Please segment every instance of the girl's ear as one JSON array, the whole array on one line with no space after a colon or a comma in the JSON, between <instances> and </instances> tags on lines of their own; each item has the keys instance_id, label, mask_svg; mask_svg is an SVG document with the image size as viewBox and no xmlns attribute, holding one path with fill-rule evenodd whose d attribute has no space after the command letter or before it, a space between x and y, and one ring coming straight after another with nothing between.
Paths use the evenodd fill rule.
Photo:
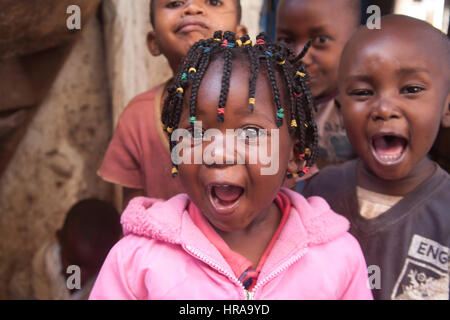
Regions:
<instances>
[{"instance_id":1,"label":"girl's ear","mask_svg":"<svg viewBox=\"0 0 450 320\"><path fill-rule=\"evenodd\" d=\"M441 123L441 126L445 128L449 128L450 126L450 93L449 93L445 102L445 106Z\"/></svg>"},{"instance_id":2,"label":"girl's ear","mask_svg":"<svg viewBox=\"0 0 450 320\"><path fill-rule=\"evenodd\" d=\"M248 30L246 26L244 25L238 25L236 28L236 39L238 39L243 36L247 34L248 34Z\"/></svg>"},{"instance_id":3,"label":"girl's ear","mask_svg":"<svg viewBox=\"0 0 450 320\"><path fill-rule=\"evenodd\" d=\"M147 36L147 45L150 53L155 57L161 55L161 52L158 44L156 40L155 32L154 31L150 31Z\"/></svg>"},{"instance_id":4,"label":"girl's ear","mask_svg":"<svg viewBox=\"0 0 450 320\"><path fill-rule=\"evenodd\" d=\"M297 173L303 166L303 162L305 161L300 161L299 157L300 153L296 143L294 144L291 149L289 159L287 170L289 174Z\"/></svg>"}]
</instances>

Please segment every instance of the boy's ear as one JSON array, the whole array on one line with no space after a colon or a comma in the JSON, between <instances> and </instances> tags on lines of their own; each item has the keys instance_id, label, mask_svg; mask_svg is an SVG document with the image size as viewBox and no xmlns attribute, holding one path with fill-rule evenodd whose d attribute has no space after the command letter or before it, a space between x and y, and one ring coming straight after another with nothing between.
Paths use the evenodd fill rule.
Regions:
<instances>
[{"instance_id":1,"label":"boy's ear","mask_svg":"<svg viewBox=\"0 0 450 320\"><path fill-rule=\"evenodd\" d=\"M342 113L341 104L339 101L339 97L338 95L335 99L335 103L336 107L338 110L339 121L340 123L341 128L345 129Z\"/></svg>"},{"instance_id":2,"label":"boy's ear","mask_svg":"<svg viewBox=\"0 0 450 320\"><path fill-rule=\"evenodd\" d=\"M248 30L246 26L244 25L238 25L236 29L236 39L238 39L243 36L247 34L248 34Z\"/></svg>"},{"instance_id":3,"label":"boy's ear","mask_svg":"<svg viewBox=\"0 0 450 320\"><path fill-rule=\"evenodd\" d=\"M449 93L446 100L445 105L444 111L443 113L443 117L441 122L441 126L445 128L450 128L450 93Z\"/></svg>"},{"instance_id":4,"label":"boy's ear","mask_svg":"<svg viewBox=\"0 0 450 320\"><path fill-rule=\"evenodd\" d=\"M161 52L158 44L156 40L155 32L154 31L150 31L147 36L147 45L150 53L155 57L161 55Z\"/></svg>"}]
</instances>

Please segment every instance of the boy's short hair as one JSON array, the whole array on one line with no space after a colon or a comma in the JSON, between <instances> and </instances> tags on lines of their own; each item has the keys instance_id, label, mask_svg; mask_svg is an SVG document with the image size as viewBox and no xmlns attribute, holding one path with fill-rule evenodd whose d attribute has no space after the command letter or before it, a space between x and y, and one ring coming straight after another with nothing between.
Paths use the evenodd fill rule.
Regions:
<instances>
[{"instance_id":1,"label":"boy's short hair","mask_svg":"<svg viewBox=\"0 0 450 320\"><path fill-rule=\"evenodd\" d=\"M241 4L240 0L235 0L236 4L237 10L238 23L240 23L242 16L242 11ZM156 0L150 0L150 21L153 28L154 26L154 18L153 9L153 5L155 1Z\"/></svg>"}]
</instances>

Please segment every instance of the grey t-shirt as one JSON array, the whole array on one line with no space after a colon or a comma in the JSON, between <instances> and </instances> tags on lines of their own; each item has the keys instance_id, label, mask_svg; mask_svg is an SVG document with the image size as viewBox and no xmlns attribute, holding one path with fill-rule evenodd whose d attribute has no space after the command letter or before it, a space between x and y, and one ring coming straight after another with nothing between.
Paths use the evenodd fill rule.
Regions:
<instances>
[{"instance_id":1,"label":"grey t-shirt","mask_svg":"<svg viewBox=\"0 0 450 320\"><path fill-rule=\"evenodd\" d=\"M332 209L348 218L351 224L350 233L357 238L362 248L368 267L369 281L375 299L449 299L449 262L448 258L450 242L450 176L438 166L434 174L387 211L375 218L369 220L360 215L356 191L356 166L359 160L353 160L340 165L327 167L319 172L306 187L303 193L305 197L316 195L325 198Z\"/></svg>"}]
</instances>

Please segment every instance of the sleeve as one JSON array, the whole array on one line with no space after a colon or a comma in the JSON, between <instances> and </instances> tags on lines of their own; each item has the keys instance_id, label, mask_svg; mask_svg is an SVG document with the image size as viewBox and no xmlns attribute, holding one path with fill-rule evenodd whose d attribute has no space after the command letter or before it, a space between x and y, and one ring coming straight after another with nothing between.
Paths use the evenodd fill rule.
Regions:
<instances>
[{"instance_id":1,"label":"sleeve","mask_svg":"<svg viewBox=\"0 0 450 320\"><path fill-rule=\"evenodd\" d=\"M345 300L373 300L373 296L369 284L367 267L365 259L359 244L355 238L349 234L347 234L350 239L351 237L351 244L348 245L348 249L350 250L351 256L349 260L349 269L351 272L349 275L348 285L345 289L340 299Z\"/></svg>"},{"instance_id":2,"label":"sleeve","mask_svg":"<svg viewBox=\"0 0 450 320\"><path fill-rule=\"evenodd\" d=\"M113 183L122 185L129 188L142 189L144 188L142 168L141 165L141 156L142 152L140 143L139 130L139 115L135 108L130 104L124 111L120 117L112 139L109 145L98 173L104 180Z\"/></svg>"},{"instance_id":3,"label":"sleeve","mask_svg":"<svg viewBox=\"0 0 450 320\"><path fill-rule=\"evenodd\" d=\"M106 258L90 293L89 300L131 300L146 299L146 294L145 273L141 269L137 252L139 249L139 240L135 241L132 236L127 236L119 241L111 250Z\"/></svg>"}]
</instances>

